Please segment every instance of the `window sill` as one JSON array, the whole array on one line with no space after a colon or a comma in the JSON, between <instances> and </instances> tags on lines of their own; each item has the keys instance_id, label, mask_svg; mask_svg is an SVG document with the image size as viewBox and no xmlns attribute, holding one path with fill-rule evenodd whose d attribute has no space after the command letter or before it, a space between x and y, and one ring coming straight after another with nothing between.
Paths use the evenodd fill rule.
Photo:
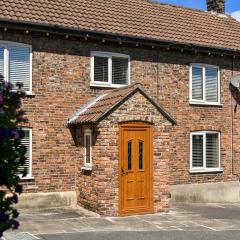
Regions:
<instances>
[{"instance_id":1,"label":"window sill","mask_svg":"<svg viewBox=\"0 0 240 240\"><path fill-rule=\"evenodd\" d=\"M92 171L92 167L88 167L84 166L85 167L81 167L81 170L88 171Z\"/></svg>"},{"instance_id":2,"label":"window sill","mask_svg":"<svg viewBox=\"0 0 240 240\"><path fill-rule=\"evenodd\" d=\"M220 103L203 102L200 102L190 101L189 104L192 105L207 106L213 106L214 108L214 106L218 107L222 107L224 105Z\"/></svg>"},{"instance_id":3,"label":"window sill","mask_svg":"<svg viewBox=\"0 0 240 240\"><path fill-rule=\"evenodd\" d=\"M31 92L26 92L26 96L28 97L29 96L30 97L34 97L35 95L35 93Z\"/></svg>"},{"instance_id":4,"label":"window sill","mask_svg":"<svg viewBox=\"0 0 240 240\"><path fill-rule=\"evenodd\" d=\"M121 88L122 87L130 85L128 84L123 85L115 84L109 84L95 83L90 83L90 87L94 87L107 88Z\"/></svg>"},{"instance_id":5,"label":"window sill","mask_svg":"<svg viewBox=\"0 0 240 240\"><path fill-rule=\"evenodd\" d=\"M189 172L192 173L219 173L223 172L223 169L190 169Z\"/></svg>"},{"instance_id":6,"label":"window sill","mask_svg":"<svg viewBox=\"0 0 240 240\"><path fill-rule=\"evenodd\" d=\"M20 176L20 181L26 181L35 180L35 178L30 176L29 176L22 178Z\"/></svg>"}]
</instances>

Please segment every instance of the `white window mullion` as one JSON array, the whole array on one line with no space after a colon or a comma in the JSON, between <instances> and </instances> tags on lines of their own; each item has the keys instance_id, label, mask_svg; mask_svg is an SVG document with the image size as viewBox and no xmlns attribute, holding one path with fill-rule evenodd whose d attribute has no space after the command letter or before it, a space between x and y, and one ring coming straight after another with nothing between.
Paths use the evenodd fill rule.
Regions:
<instances>
[{"instance_id":1,"label":"white window mullion","mask_svg":"<svg viewBox=\"0 0 240 240\"><path fill-rule=\"evenodd\" d=\"M202 70L203 72L203 100L205 103L206 99L206 77L205 73L206 75L206 70L204 66Z\"/></svg>"},{"instance_id":2,"label":"white window mullion","mask_svg":"<svg viewBox=\"0 0 240 240\"><path fill-rule=\"evenodd\" d=\"M218 88L218 103L222 102L221 101L220 97L221 95L221 79L220 68L218 71L218 82L217 80Z\"/></svg>"},{"instance_id":3,"label":"white window mullion","mask_svg":"<svg viewBox=\"0 0 240 240\"><path fill-rule=\"evenodd\" d=\"M108 60L108 80L109 84L112 84L112 56L110 56Z\"/></svg>"},{"instance_id":4,"label":"white window mullion","mask_svg":"<svg viewBox=\"0 0 240 240\"><path fill-rule=\"evenodd\" d=\"M27 177L32 177L32 129L29 129L29 143L30 141L29 146L29 153L30 151L29 158L29 176Z\"/></svg>"},{"instance_id":5,"label":"white window mullion","mask_svg":"<svg viewBox=\"0 0 240 240\"><path fill-rule=\"evenodd\" d=\"M221 134L219 131L218 136L218 141L219 147L218 145L219 150L218 148L219 154L218 157L219 155L218 163L219 161L219 166L218 166L220 170L221 166Z\"/></svg>"},{"instance_id":6,"label":"white window mullion","mask_svg":"<svg viewBox=\"0 0 240 240\"><path fill-rule=\"evenodd\" d=\"M91 56L90 63L90 73L91 83L95 82L94 81L94 66L95 68L94 60L94 56Z\"/></svg>"},{"instance_id":7,"label":"white window mullion","mask_svg":"<svg viewBox=\"0 0 240 240\"><path fill-rule=\"evenodd\" d=\"M33 70L32 66L33 56L32 51L32 47L30 47L30 67L29 65L30 71L30 76L29 91L28 90L27 94L31 94L32 92L32 74L33 76L32 72Z\"/></svg>"},{"instance_id":8,"label":"white window mullion","mask_svg":"<svg viewBox=\"0 0 240 240\"><path fill-rule=\"evenodd\" d=\"M206 169L206 133L204 133L203 136L203 168Z\"/></svg>"},{"instance_id":9,"label":"white window mullion","mask_svg":"<svg viewBox=\"0 0 240 240\"><path fill-rule=\"evenodd\" d=\"M9 82L9 51L7 47L5 45L4 54L4 77L6 82Z\"/></svg>"}]
</instances>

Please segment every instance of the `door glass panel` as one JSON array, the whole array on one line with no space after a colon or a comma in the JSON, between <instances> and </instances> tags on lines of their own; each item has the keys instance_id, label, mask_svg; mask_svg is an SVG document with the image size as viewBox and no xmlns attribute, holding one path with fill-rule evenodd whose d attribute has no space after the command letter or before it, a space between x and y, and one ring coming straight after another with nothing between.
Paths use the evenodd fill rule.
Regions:
<instances>
[{"instance_id":1,"label":"door glass panel","mask_svg":"<svg viewBox=\"0 0 240 240\"><path fill-rule=\"evenodd\" d=\"M142 170L143 168L143 143L141 140L139 143L139 169Z\"/></svg>"},{"instance_id":2,"label":"door glass panel","mask_svg":"<svg viewBox=\"0 0 240 240\"><path fill-rule=\"evenodd\" d=\"M132 141L129 141L128 144L128 170L131 170L132 168Z\"/></svg>"}]
</instances>

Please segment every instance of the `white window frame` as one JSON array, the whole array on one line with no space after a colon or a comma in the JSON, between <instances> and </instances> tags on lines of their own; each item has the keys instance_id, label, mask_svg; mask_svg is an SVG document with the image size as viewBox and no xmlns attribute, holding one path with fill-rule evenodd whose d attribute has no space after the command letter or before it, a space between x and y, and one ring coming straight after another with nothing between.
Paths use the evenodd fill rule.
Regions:
<instances>
[{"instance_id":1,"label":"white window frame","mask_svg":"<svg viewBox=\"0 0 240 240\"><path fill-rule=\"evenodd\" d=\"M190 133L190 173L194 173L209 172L220 172L224 171L221 169L221 133L217 131L196 131ZM219 164L218 168L207 168L206 165L206 135L208 134L218 134L219 153L219 158L218 162ZM203 136L203 167L193 167L192 162L192 158L193 140L193 136L196 136L194 135L199 135Z\"/></svg>"},{"instance_id":2,"label":"white window frame","mask_svg":"<svg viewBox=\"0 0 240 240\"><path fill-rule=\"evenodd\" d=\"M130 64L130 56L125 54L116 53L110 52L106 52L95 51L91 52L91 58L90 69L91 81L90 86L104 87L119 88L125 86L130 85ZM112 58L115 57L116 57L128 59L128 82L125 84L113 84L112 81ZM94 57L103 57L108 58L108 82L104 82L94 81Z\"/></svg>"},{"instance_id":3,"label":"white window frame","mask_svg":"<svg viewBox=\"0 0 240 240\"><path fill-rule=\"evenodd\" d=\"M221 74L220 69L219 67L214 65L204 64L192 63L194 64L190 64L189 79L189 94L190 104L194 104L211 105L222 105L221 102L220 97L221 99L221 92L220 94L221 89L221 85L220 87L221 81ZM206 88L205 90L206 69L207 67L217 69L218 71L218 101L216 102L212 102L206 101ZM193 67L202 68L203 70L203 99L201 100L193 99L192 96L192 69Z\"/></svg>"},{"instance_id":4,"label":"white window frame","mask_svg":"<svg viewBox=\"0 0 240 240\"><path fill-rule=\"evenodd\" d=\"M27 179L34 179L32 175L32 128L26 127L20 127L20 129L25 131L29 131L29 174L28 174L24 177L21 176L23 175L19 175L20 178L24 180Z\"/></svg>"},{"instance_id":5,"label":"white window frame","mask_svg":"<svg viewBox=\"0 0 240 240\"><path fill-rule=\"evenodd\" d=\"M0 47L3 47L4 49L4 71L3 76L5 81L8 82L9 82L9 47L24 47L29 48L30 52L30 84L29 82L30 90L25 92L27 93L25 94L29 95L33 95L32 90L32 46L27 44L15 42L4 41L0 41Z\"/></svg>"},{"instance_id":6,"label":"white window frame","mask_svg":"<svg viewBox=\"0 0 240 240\"><path fill-rule=\"evenodd\" d=\"M84 132L84 169L86 169L91 170L92 168L92 130L90 129L85 129ZM90 136L90 163L87 163L86 160L86 136Z\"/></svg>"}]
</instances>

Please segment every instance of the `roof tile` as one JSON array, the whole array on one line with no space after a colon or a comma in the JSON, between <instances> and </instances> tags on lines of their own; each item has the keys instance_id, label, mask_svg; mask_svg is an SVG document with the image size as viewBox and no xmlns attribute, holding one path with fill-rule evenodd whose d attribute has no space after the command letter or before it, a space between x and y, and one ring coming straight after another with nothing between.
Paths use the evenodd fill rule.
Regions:
<instances>
[{"instance_id":1,"label":"roof tile","mask_svg":"<svg viewBox=\"0 0 240 240\"><path fill-rule=\"evenodd\" d=\"M124 102L127 98L133 94L138 90L147 97L149 101L151 101L154 106L170 121L174 124L176 124L176 120L168 113L154 100L146 93L141 84L136 83L134 84L117 89L111 91L106 94L101 95L93 99L88 103L81 108L69 118L68 123L70 125L76 124L91 123L96 123L100 121L116 107L120 104Z\"/></svg>"},{"instance_id":2,"label":"roof tile","mask_svg":"<svg viewBox=\"0 0 240 240\"><path fill-rule=\"evenodd\" d=\"M151 39L176 41L182 43L204 45L202 46L223 48L240 51L240 23L229 16L223 17L215 16L208 12L201 11L165 4L152 2L147 0L51 0L5 0L1 2L0 15L1 19L21 20L29 22L49 24L80 29L87 29L101 32L114 33L136 37L143 37ZM26 12L29 14L22 14Z\"/></svg>"}]
</instances>

